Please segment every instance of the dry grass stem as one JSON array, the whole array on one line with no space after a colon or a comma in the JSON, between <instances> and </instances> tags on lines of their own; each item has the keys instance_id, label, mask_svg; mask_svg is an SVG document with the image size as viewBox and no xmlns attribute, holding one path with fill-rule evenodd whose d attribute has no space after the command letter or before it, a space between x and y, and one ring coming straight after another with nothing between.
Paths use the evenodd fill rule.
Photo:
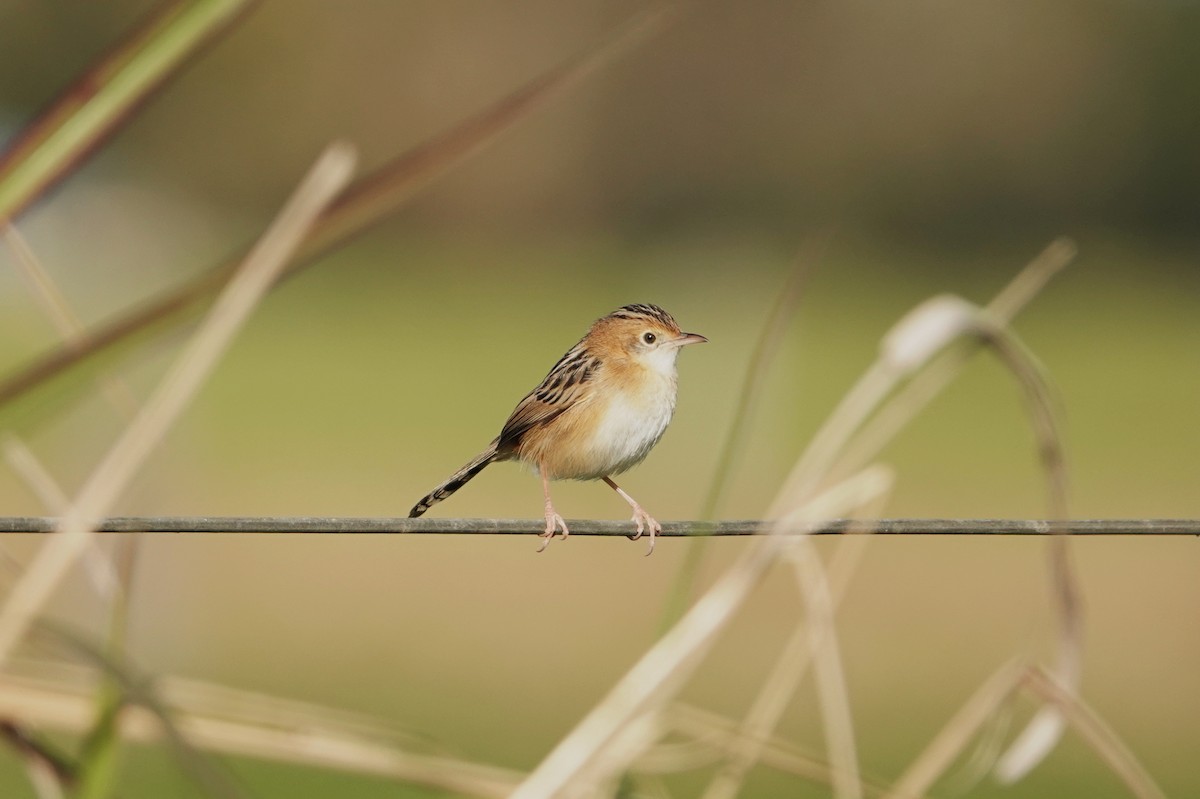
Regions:
<instances>
[{"instance_id":1,"label":"dry grass stem","mask_svg":"<svg viewBox=\"0 0 1200 799\"><path fill-rule=\"evenodd\" d=\"M661 708L675 695L770 566L774 564L789 538L773 534L753 543L680 620L626 674L599 704L553 749L513 794L513 799L563 796L568 787L579 789L576 779L625 727L641 715ZM788 517L777 522L775 526L802 525L837 516L864 503L864 497L877 493L881 475L869 470L827 490Z\"/></svg>"},{"instance_id":2,"label":"dry grass stem","mask_svg":"<svg viewBox=\"0 0 1200 799\"><path fill-rule=\"evenodd\" d=\"M702 746L712 748L731 757L737 756L748 742L744 734L745 724L709 711L677 702L668 710L671 727L683 734L691 736ZM824 785L832 785L832 770L828 761L777 737L768 735L760 741L753 741L758 750L756 759L761 764L773 769ZM651 750L637 761L640 769L645 761L652 770L656 766L657 751ZM880 795L883 788L864 782L864 789L871 795ZM697 765L705 765L710 760L700 760L697 754Z\"/></svg>"},{"instance_id":3,"label":"dry grass stem","mask_svg":"<svg viewBox=\"0 0 1200 799\"><path fill-rule=\"evenodd\" d=\"M70 504L68 495L22 440L13 433L0 433L0 447L5 461L22 480L48 512L54 515L61 515Z\"/></svg>"},{"instance_id":4,"label":"dry grass stem","mask_svg":"<svg viewBox=\"0 0 1200 799\"><path fill-rule=\"evenodd\" d=\"M31 786L39 799L59 799L65 796L65 790L73 781L76 775L72 767L61 754L43 741L35 739L27 727L5 719L0 721L0 738L7 747L20 758Z\"/></svg>"},{"instance_id":5,"label":"dry grass stem","mask_svg":"<svg viewBox=\"0 0 1200 799\"><path fill-rule=\"evenodd\" d=\"M715 516L724 493L728 489L729 476L745 448L748 427L756 412L772 365L784 341L805 293L814 264L818 262L827 240L823 237L819 240L807 243L798 254L784 284L777 294L774 303L751 353L740 393L734 407L730 428L722 444L717 463L699 518L708 519Z\"/></svg>"},{"instance_id":6,"label":"dry grass stem","mask_svg":"<svg viewBox=\"0 0 1200 799\"><path fill-rule=\"evenodd\" d=\"M881 434L892 435L954 375L958 361L938 361L933 357L950 342L971 334L992 345L1024 389L1049 482L1053 519L1066 519L1066 480L1061 445L1054 416L1054 405L1047 383L1035 360L1005 326L1003 321L959 298L946 296L928 300L900 321L884 338L881 357L849 392L788 477L786 490L801 495L819 485L827 472L835 474L852 468L858 460L870 458L887 442ZM1051 542L1052 572L1060 619L1059 672L1070 685L1078 682L1081 645L1081 605L1070 565L1066 541L1058 538ZM1062 730L1062 720L1051 707L1039 714L998 766L998 774L1017 779L1049 752ZM1012 313L1073 255L1073 247L1057 241L1022 273L1026 276L1001 294L997 304L1004 313ZM919 378L921 367L932 362L937 378L923 382L919 391L892 405L893 412L884 428L865 428L867 419L890 391L903 379L914 374ZM854 432L863 427L871 446L852 448Z\"/></svg>"},{"instance_id":7,"label":"dry grass stem","mask_svg":"<svg viewBox=\"0 0 1200 799\"><path fill-rule=\"evenodd\" d=\"M638 44L664 29L676 15L677 7L660 2L634 15L579 55L541 73L512 92L447 130L400 155L357 181L311 225L294 258L297 270L327 251L380 222L421 189L483 149L509 128ZM186 319L224 285L242 258L213 266L195 278L89 332L88 336L69 347L60 347L0 380L0 408L85 360L137 336Z\"/></svg>"},{"instance_id":8,"label":"dry grass stem","mask_svg":"<svg viewBox=\"0 0 1200 799\"><path fill-rule=\"evenodd\" d=\"M703 799L731 799L736 796L748 772L759 758L793 694L801 681L811 654L811 639L807 623L799 623L789 638L741 724L729 746L729 757L719 770L702 795ZM832 784L832 769L825 768L820 777Z\"/></svg>"},{"instance_id":9,"label":"dry grass stem","mask_svg":"<svg viewBox=\"0 0 1200 799\"><path fill-rule=\"evenodd\" d=\"M814 637L810 630L810 621L801 621L797 626L748 711L730 748L730 756L714 776L704 794L704 799L729 799L736 795L748 772L763 755L764 750L787 705L804 679L813 653ZM829 587L833 613L837 609L869 541L869 537L853 533L867 532L869 526L857 529L840 538L829 568ZM859 511L869 517L885 504L887 494L881 494ZM832 772L826 768L824 783L832 785Z\"/></svg>"},{"instance_id":10,"label":"dry grass stem","mask_svg":"<svg viewBox=\"0 0 1200 799\"><path fill-rule=\"evenodd\" d=\"M65 799L66 794L54 771L39 761L26 761L26 768L30 783L34 790L38 799Z\"/></svg>"},{"instance_id":11,"label":"dry grass stem","mask_svg":"<svg viewBox=\"0 0 1200 799\"><path fill-rule=\"evenodd\" d=\"M39 305L50 320L64 342L68 342L83 332L83 325L70 307L60 289L45 270L29 245L15 225L0 221L0 234L8 248L13 252L19 273L26 281Z\"/></svg>"},{"instance_id":12,"label":"dry grass stem","mask_svg":"<svg viewBox=\"0 0 1200 799\"><path fill-rule=\"evenodd\" d=\"M177 695L206 695L209 690L198 684L167 679L159 686L164 702L172 706L171 715L190 745L207 751L383 777L487 799L506 797L519 780L519 773L447 757L407 752L385 739L379 728L366 722L344 723L345 714L306 705L306 712L299 712L299 705L243 693L237 703L244 708L287 706L292 711L277 718L268 710L232 718L176 702ZM18 717L37 725L72 733L84 733L93 725L94 707L85 690L60 683L0 674L0 715ZM151 743L162 741L165 733L160 716L148 708L130 705L123 710L118 723L121 736L128 741ZM229 699L236 692L215 687L214 692Z\"/></svg>"},{"instance_id":13,"label":"dry grass stem","mask_svg":"<svg viewBox=\"0 0 1200 799\"><path fill-rule=\"evenodd\" d=\"M1005 664L983 683L926 747L892 786L884 799L920 799L947 770L981 728L1014 693L1021 684L1027 666L1020 660L1014 659Z\"/></svg>"},{"instance_id":14,"label":"dry grass stem","mask_svg":"<svg viewBox=\"0 0 1200 799\"><path fill-rule=\"evenodd\" d=\"M59 533L49 541L8 596L0 615L0 663L5 661L35 615L91 539L89 532L94 521L104 516L150 451L157 445L209 373L271 283L277 277L313 220L350 179L356 158L348 145L334 145L323 154L221 295L205 321L160 383L159 387L91 475L60 522Z\"/></svg>"},{"instance_id":15,"label":"dry grass stem","mask_svg":"<svg viewBox=\"0 0 1200 799\"><path fill-rule=\"evenodd\" d=\"M767 513L768 518L781 516L787 503L801 502L823 483L850 439L900 382L918 370L944 346L971 330L973 320L963 310L964 301L944 295L928 300L905 315L884 337L879 356L848 392L818 431L790 473Z\"/></svg>"},{"instance_id":16,"label":"dry grass stem","mask_svg":"<svg viewBox=\"0 0 1200 799\"><path fill-rule=\"evenodd\" d=\"M803 296L811 270L825 242L824 238L817 243L810 242L800 250L784 285L780 290L752 351L739 395L733 410L731 425L724 438L699 516L703 521L714 518L733 469L747 441L746 430L757 409L770 369ZM689 545L668 594L661 624L663 631L681 617L694 586L697 573L707 547L707 542L699 541Z\"/></svg>"},{"instance_id":17,"label":"dry grass stem","mask_svg":"<svg viewBox=\"0 0 1200 799\"><path fill-rule=\"evenodd\" d=\"M87 336L85 327L56 283L45 269L15 225L0 223L0 228L5 242L14 254L19 272L29 285L32 293L58 333L63 342L69 345ZM126 421L132 418L137 408L136 399L123 380L104 374L97 379L102 392L110 403Z\"/></svg>"},{"instance_id":18,"label":"dry grass stem","mask_svg":"<svg viewBox=\"0 0 1200 799\"><path fill-rule=\"evenodd\" d=\"M833 773L834 796L840 799L861 799L862 794L849 698L834 622L834 604L825 570L811 538L800 536L789 550L796 572L796 577L804 602L808 624L808 652L802 653L813 658L819 708Z\"/></svg>"},{"instance_id":19,"label":"dry grass stem","mask_svg":"<svg viewBox=\"0 0 1200 799\"><path fill-rule=\"evenodd\" d=\"M999 292L987 306L986 310L994 318L1006 324L1010 323L1029 301L1033 299L1057 273L1070 264L1078 254L1077 245L1068 237L1059 237L1050 242L1014 279Z\"/></svg>"},{"instance_id":20,"label":"dry grass stem","mask_svg":"<svg viewBox=\"0 0 1200 799\"><path fill-rule=\"evenodd\" d=\"M1056 705L1082 738L1125 784L1138 799L1164 799L1165 795L1150 775L1117 735L1098 714L1079 698L1074 688L1061 682L1052 674L1040 668L1031 668L1026 671L1024 683L1025 687L1044 701Z\"/></svg>"},{"instance_id":21,"label":"dry grass stem","mask_svg":"<svg viewBox=\"0 0 1200 799\"><path fill-rule=\"evenodd\" d=\"M38 498L50 513L60 515L69 507L70 499L53 477L21 439L10 433L2 433L0 437L0 449L6 462ZM116 595L121 585L111 561L96 541L91 539L83 555L87 574L98 595L105 598L111 598ZM18 567L18 574L24 571Z\"/></svg>"},{"instance_id":22,"label":"dry grass stem","mask_svg":"<svg viewBox=\"0 0 1200 799\"><path fill-rule=\"evenodd\" d=\"M1056 413L1057 407L1045 373L1036 359L1010 329L984 315L981 328L989 344L1022 387L1048 483L1051 521L1060 521L1069 518L1067 470ZM1049 543L1050 573L1059 631L1055 674L1060 683L1076 691L1081 680L1083 652L1083 602L1070 557L1069 539L1064 535L1054 535ZM1045 705L997 763L995 773L1000 782L1011 783L1023 777L1051 751L1064 732L1065 722L1055 705Z\"/></svg>"},{"instance_id":23,"label":"dry grass stem","mask_svg":"<svg viewBox=\"0 0 1200 799\"><path fill-rule=\"evenodd\" d=\"M572 786L565 790L563 795L572 799L590 797L615 797L617 784L641 754L650 749L667 731L662 714L657 712L648 712L633 719L618 732L611 741L592 758L585 768L579 772Z\"/></svg>"},{"instance_id":24,"label":"dry grass stem","mask_svg":"<svg viewBox=\"0 0 1200 799\"><path fill-rule=\"evenodd\" d=\"M981 343L968 341L963 348L957 348L943 353L898 390L894 396L867 422L853 439L847 443L837 463L830 471L829 480L837 480L860 469L869 462L923 409L950 384ZM1046 284L1074 258L1077 250L1069 240L1060 238L1055 240L1019 272L1017 276L986 306L986 312L998 322L1009 323Z\"/></svg>"}]
</instances>

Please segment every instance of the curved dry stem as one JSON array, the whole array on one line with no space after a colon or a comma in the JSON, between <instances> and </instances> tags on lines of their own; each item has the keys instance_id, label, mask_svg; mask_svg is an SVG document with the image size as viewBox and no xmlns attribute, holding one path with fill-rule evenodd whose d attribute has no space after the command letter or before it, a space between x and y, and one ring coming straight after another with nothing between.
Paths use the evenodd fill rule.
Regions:
<instances>
[{"instance_id":1,"label":"curved dry stem","mask_svg":"<svg viewBox=\"0 0 1200 799\"><path fill-rule=\"evenodd\" d=\"M898 390L894 396L878 411L846 445L828 479L835 481L857 470L870 461L923 409L950 384L982 342L968 340L961 347L943 353ZM1060 238L1055 240L1030 262L986 305L986 313L999 322L1007 324L1035 297L1051 278L1068 265L1077 253L1070 239Z\"/></svg>"},{"instance_id":2,"label":"curved dry stem","mask_svg":"<svg viewBox=\"0 0 1200 799\"><path fill-rule=\"evenodd\" d=\"M1038 443L1038 450L1048 481L1050 514L1052 522L1069 518L1067 472L1053 395L1047 376L1036 359L1012 331L994 320L986 319L984 329L988 342L1001 360L1020 382ZM1057 534L1049 542L1050 574L1059 627L1055 678L1070 690L1077 691L1081 680L1083 649L1083 601L1072 564L1068 536ZM1045 705L997 762L995 773L1000 782L1011 783L1020 779L1039 763L1056 745L1065 727L1065 719L1054 705ZM1052 528L1051 533L1062 533L1060 528Z\"/></svg>"}]
</instances>

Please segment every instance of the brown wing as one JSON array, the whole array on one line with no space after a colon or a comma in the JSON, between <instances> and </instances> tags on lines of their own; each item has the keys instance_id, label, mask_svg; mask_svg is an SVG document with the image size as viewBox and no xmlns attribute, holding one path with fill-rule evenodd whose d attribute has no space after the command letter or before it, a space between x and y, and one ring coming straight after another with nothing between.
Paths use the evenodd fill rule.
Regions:
<instances>
[{"instance_id":1,"label":"brown wing","mask_svg":"<svg viewBox=\"0 0 1200 799\"><path fill-rule=\"evenodd\" d=\"M540 384L520 401L505 424L498 441L498 451L509 454L518 448L524 435L532 429L546 425L578 403L585 393L585 386L593 378L602 365L601 359L589 355L581 340L559 360Z\"/></svg>"}]
</instances>

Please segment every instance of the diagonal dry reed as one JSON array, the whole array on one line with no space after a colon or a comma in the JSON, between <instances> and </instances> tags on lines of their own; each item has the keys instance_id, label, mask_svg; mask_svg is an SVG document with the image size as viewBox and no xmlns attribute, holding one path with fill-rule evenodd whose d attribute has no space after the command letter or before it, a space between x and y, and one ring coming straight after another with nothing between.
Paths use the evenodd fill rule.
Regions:
<instances>
[{"instance_id":1,"label":"diagonal dry reed","mask_svg":"<svg viewBox=\"0 0 1200 799\"><path fill-rule=\"evenodd\" d=\"M1020 659L1014 659L1005 664L983 683L910 765L885 795L885 799L918 799L924 797L937 780L963 751L967 743L1012 695L1021 685L1026 667Z\"/></svg>"},{"instance_id":2,"label":"diagonal dry reed","mask_svg":"<svg viewBox=\"0 0 1200 799\"><path fill-rule=\"evenodd\" d=\"M26 280L32 293L45 314L49 318L64 344L70 346L86 337L86 328L56 283L42 265L31 248L14 224L0 223L0 236L15 255L19 274ZM99 376L99 385L104 396L118 413L128 422L136 411L137 403L132 393L124 381L105 373Z\"/></svg>"},{"instance_id":3,"label":"diagonal dry reed","mask_svg":"<svg viewBox=\"0 0 1200 799\"><path fill-rule=\"evenodd\" d=\"M1055 705L1081 737L1125 784L1137 799L1164 799L1164 793L1151 776L1117 735L1096 712L1080 699L1074 687L1062 683L1052 674L1043 669L1035 667L1027 670L1024 676L1024 687L1045 702Z\"/></svg>"},{"instance_id":4,"label":"diagonal dry reed","mask_svg":"<svg viewBox=\"0 0 1200 799\"><path fill-rule=\"evenodd\" d=\"M844 448L837 464L830 469L829 480L837 480L863 467L955 378L981 342L968 340L963 346L945 352L896 392L895 396L871 418ZM1076 248L1071 241L1061 238L1053 241L1020 271L1016 277L986 306L987 313L999 323L1008 323L1037 295L1050 279L1069 264L1076 254Z\"/></svg>"},{"instance_id":5,"label":"diagonal dry reed","mask_svg":"<svg viewBox=\"0 0 1200 799\"><path fill-rule=\"evenodd\" d=\"M33 493L49 514L61 515L70 504L68 495L22 440L11 433L2 433L0 437L0 449L6 462Z\"/></svg>"},{"instance_id":6,"label":"diagonal dry reed","mask_svg":"<svg viewBox=\"0 0 1200 799\"><path fill-rule=\"evenodd\" d=\"M38 799L65 799L67 794L65 788L71 781L73 775L69 766L39 742L32 739L22 727L6 720L0 722L0 738L20 759L25 768L29 783Z\"/></svg>"},{"instance_id":7,"label":"diagonal dry reed","mask_svg":"<svg viewBox=\"0 0 1200 799\"><path fill-rule=\"evenodd\" d=\"M117 538L112 559L106 558L94 541L85 555L84 563L100 595L110 600L108 651L110 657L119 658L124 648L133 581L133 570L140 539L134 535ZM111 679L97 695L96 725L87 736L80 767L85 783L79 792L82 797L105 796L111 788L98 784L115 771L111 767L119 742L115 726L123 695L118 685ZM8 224L2 228L3 238L16 255L19 271L26 279L34 295L64 341L68 344L84 336L85 328L59 288L14 225ZM61 515L68 508L69 500L35 458L15 437L4 443L5 456L30 485L42 485L43 504L54 514ZM125 381L104 371L97 379L101 392L120 417L127 422L136 414L137 401Z\"/></svg>"},{"instance_id":8,"label":"diagonal dry reed","mask_svg":"<svg viewBox=\"0 0 1200 799\"><path fill-rule=\"evenodd\" d=\"M620 56L623 52L662 30L675 16L675 7L661 2L632 17L581 54L549 70L445 132L394 159L358 181L318 217L298 247L292 271L305 267L319 256L379 222L398 209L413 194L490 145L506 130ZM211 268L193 279L91 331L86 338L50 352L0 380L0 408L87 359L190 316L224 284L241 259L236 258ZM30 408L30 414L47 414L46 408Z\"/></svg>"},{"instance_id":9,"label":"diagonal dry reed","mask_svg":"<svg viewBox=\"0 0 1200 799\"><path fill-rule=\"evenodd\" d=\"M0 435L0 450L5 461L33 492L50 514L61 515L70 505L69 497L24 442L14 435L6 433ZM96 541L92 540L83 554L86 571L97 593L103 598L111 598L119 594L120 583L110 561Z\"/></svg>"},{"instance_id":10,"label":"diagonal dry reed","mask_svg":"<svg viewBox=\"0 0 1200 799\"><path fill-rule=\"evenodd\" d=\"M802 247L784 284L776 295L775 301L751 353L739 395L732 413L732 420L717 457L715 470L698 517L701 521L713 519L729 483L731 473L746 443L748 426L755 414L772 364L803 296L813 264L817 262L828 238L823 237ZM682 615L695 584L696 577L708 544L702 540L689 545L668 593L659 632L664 631Z\"/></svg>"},{"instance_id":11,"label":"diagonal dry reed","mask_svg":"<svg viewBox=\"0 0 1200 799\"><path fill-rule=\"evenodd\" d=\"M479 765L450 757L411 752L398 746L392 731L368 719L306 703L298 703L189 680L169 677L156 679L153 688L190 745L206 751L382 777L487 799L506 797L521 775L502 768ZM87 695L90 690L73 671L51 680L0 672L0 716L19 717L42 727L74 733L83 732L91 726L93 709ZM146 707L128 706L118 719L120 734L129 741L148 743L160 741L165 733L160 716ZM36 671L45 674L48 664L42 663Z\"/></svg>"},{"instance_id":12,"label":"diagonal dry reed","mask_svg":"<svg viewBox=\"0 0 1200 799\"><path fill-rule=\"evenodd\" d=\"M814 651L820 644L819 635L814 635L810 619L798 623L738 729L737 736L729 757L714 776L703 795L703 799L732 799L737 793L749 770L761 759L770 736L805 676ZM851 527L839 541L829 568L831 612L836 611L869 541L869 537L859 534L870 532L870 522L858 528ZM871 518L886 504L886 493L858 511L863 518ZM833 785L833 769L829 768L824 782Z\"/></svg>"},{"instance_id":13,"label":"diagonal dry reed","mask_svg":"<svg viewBox=\"0 0 1200 799\"><path fill-rule=\"evenodd\" d=\"M670 707L667 712L671 728L694 739L694 746L715 751L713 755L695 755L693 762L696 767L707 765L715 756L737 757L749 742L745 734L745 721L736 721L708 710L677 702ZM767 735L760 741L751 741L757 749L757 762L774 770L825 785L832 784L832 771L828 762L776 736ZM667 770L659 765L659 749L665 745L661 744L642 756L637 762L638 770ZM863 780L864 793L874 796L882 795L885 789L877 783ZM668 748L665 757L670 758L672 754ZM686 768L686 762L679 770Z\"/></svg>"},{"instance_id":14,"label":"diagonal dry reed","mask_svg":"<svg viewBox=\"0 0 1200 799\"><path fill-rule=\"evenodd\" d=\"M692 673L714 641L787 545L788 537L773 534L755 542L744 553L689 610L679 622L645 653L607 695L543 760L513 794L513 799L562 796L569 786L573 791L580 787L576 779L621 733L624 728L646 713L655 712L670 700ZM775 523L778 529L803 528L819 520L835 516L885 490L886 478L871 468L817 496Z\"/></svg>"},{"instance_id":15,"label":"diagonal dry reed","mask_svg":"<svg viewBox=\"0 0 1200 799\"><path fill-rule=\"evenodd\" d=\"M322 155L223 292L204 323L190 341L149 400L87 480L59 524L59 532L42 550L7 598L0 614L0 663L6 660L34 617L89 542L93 521L104 516L146 457L155 448L197 390L270 285L276 279L313 220L350 178L356 156L347 145L334 145Z\"/></svg>"}]
</instances>

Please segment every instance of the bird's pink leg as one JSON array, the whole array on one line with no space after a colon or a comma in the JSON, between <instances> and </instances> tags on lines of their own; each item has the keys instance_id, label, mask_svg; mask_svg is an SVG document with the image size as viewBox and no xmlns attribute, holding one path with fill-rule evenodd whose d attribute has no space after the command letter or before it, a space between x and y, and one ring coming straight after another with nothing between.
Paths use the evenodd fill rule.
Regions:
<instances>
[{"instance_id":1,"label":"bird's pink leg","mask_svg":"<svg viewBox=\"0 0 1200 799\"><path fill-rule=\"evenodd\" d=\"M633 509L632 521L636 524L636 534L629 536L630 540L635 540L648 531L650 543L646 556L650 555L654 551L656 534L662 531L661 525L647 512L627 493L610 478L606 476L602 479L624 499Z\"/></svg>"},{"instance_id":2,"label":"bird's pink leg","mask_svg":"<svg viewBox=\"0 0 1200 799\"><path fill-rule=\"evenodd\" d=\"M537 552L543 552L554 536L560 526L564 540L570 534L566 523L562 516L555 511L552 504L549 488L549 481L544 468L539 468L545 501L545 514L546 526L545 531L541 534L543 541Z\"/></svg>"}]
</instances>

